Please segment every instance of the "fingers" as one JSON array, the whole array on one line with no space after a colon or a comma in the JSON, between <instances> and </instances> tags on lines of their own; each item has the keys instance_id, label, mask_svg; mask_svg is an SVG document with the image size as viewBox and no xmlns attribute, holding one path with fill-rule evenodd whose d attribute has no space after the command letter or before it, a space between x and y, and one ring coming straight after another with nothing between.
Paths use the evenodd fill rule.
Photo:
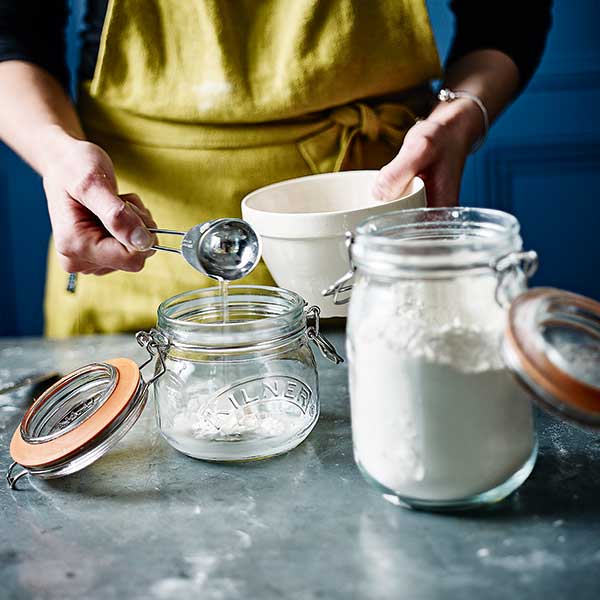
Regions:
<instances>
[{"instance_id":1,"label":"fingers","mask_svg":"<svg viewBox=\"0 0 600 600\"><path fill-rule=\"evenodd\" d=\"M123 201L116 193L116 184L111 164L107 165L105 157L101 154L97 163L86 164L82 174L75 183L69 186L67 190L70 196L79 202L99 218L106 230L122 244L133 250L140 251L147 251L154 242L154 237L147 229L145 222L137 211L132 208L135 204Z\"/></svg>"},{"instance_id":2,"label":"fingers","mask_svg":"<svg viewBox=\"0 0 600 600\"><path fill-rule=\"evenodd\" d=\"M143 267L146 259L154 253L152 251L144 252L130 251L114 238L107 235L98 228L80 229L67 233L60 231L55 231L55 245L60 258L62 267L69 272L85 272L85 270L94 271L98 269L116 269L131 272L139 272Z\"/></svg>"},{"instance_id":3,"label":"fingers","mask_svg":"<svg viewBox=\"0 0 600 600\"><path fill-rule=\"evenodd\" d=\"M124 202L128 202L137 213L142 219L147 227L157 228L157 225L152 216L150 212L145 206L138 195L134 193L129 193L127 194L122 194L119 196Z\"/></svg>"},{"instance_id":4,"label":"fingers","mask_svg":"<svg viewBox=\"0 0 600 600\"><path fill-rule=\"evenodd\" d=\"M43 182L48 200L48 207L54 235L54 241L61 265L67 272L81 272L89 274L104 275L114 270L137 272L143 268L145 260L154 253L148 250L157 240L146 228L155 226L152 216L135 194L126 194L119 198L112 162L108 155L99 147L91 143L77 140L50 172L45 173Z\"/></svg>"},{"instance_id":5,"label":"fingers","mask_svg":"<svg viewBox=\"0 0 600 600\"><path fill-rule=\"evenodd\" d=\"M124 194L119 197L125 202L129 203L129 205L141 219L147 228L157 228L157 225L148 209L143 204L141 200L137 194L128 194ZM152 245L159 243L155 234L152 234ZM151 250L146 254L149 256L155 254L155 250Z\"/></svg>"},{"instance_id":6,"label":"fingers","mask_svg":"<svg viewBox=\"0 0 600 600\"><path fill-rule=\"evenodd\" d=\"M122 244L136 251L144 251L149 249L154 242L154 238L147 228L143 220L138 213L133 209L131 204L124 202L107 188L95 183L78 200L95 214L96 214L108 232Z\"/></svg>"},{"instance_id":7,"label":"fingers","mask_svg":"<svg viewBox=\"0 0 600 600\"><path fill-rule=\"evenodd\" d=\"M98 222L97 218L78 202L62 192L56 193L47 188L48 203L54 235L54 243L59 256L61 265L67 272L87 272L94 273L99 269L116 269L133 272L141 270L145 261L153 252L140 252L129 249L107 233L105 229Z\"/></svg>"},{"instance_id":8,"label":"fingers","mask_svg":"<svg viewBox=\"0 0 600 600\"><path fill-rule=\"evenodd\" d=\"M437 130L439 125L422 121L410 129L397 156L388 164L381 169L377 178L373 192L374 196L383 201L390 201L400 197L414 177L424 172L438 158Z\"/></svg>"},{"instance_id":9,"label":"fingers","mask_svg":"<svg viewBox=\"0 0 600 600\"><path fill-rule=\"evenodd\" d=\"M100 268L91 268L87 269L84 269L80 271L79 272L83 274L90 274L98 276L102 276L116 271L115 269L111 269L107 268L106 269Z\"/></svg>"},{"instance_id":10,"label":"fingers","mask_svg":"<svg viewBox=\"0 0 600 600\"><path fill-rule=\"evenodd\" d=\"M97 276L102 276L116 271L113 269L98 269L91 273Z\"/></svg>"}]
</instances>

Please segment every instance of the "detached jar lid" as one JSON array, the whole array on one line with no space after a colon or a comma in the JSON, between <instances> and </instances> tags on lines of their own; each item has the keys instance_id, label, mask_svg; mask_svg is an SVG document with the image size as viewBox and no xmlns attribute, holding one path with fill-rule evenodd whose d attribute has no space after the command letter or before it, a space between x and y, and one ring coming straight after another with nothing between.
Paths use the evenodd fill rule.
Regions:
<instances>
[{"instance_id":1,"label":"detached jar lid","mask_svg":"<svg viewBox=\"0 0 600 600\"><path fill-rule=\"evenodd\" d=\"M600 428L600 302L573 293L551 288L535 288L518 296L512 303L509 310L507 330L504 341L503 352L506 364L542 407L562 417L588 427Z\"/></svg>"},{"instance_id":2,"label":"detached jar lid","mask_svg":"<svg viewBox=\"0 0 600 600\"><path fill-rule=\"evenodd\" d=\"M153 330L149 333L141 332L136 336L139 344L148 350L150 358L140 367L130 359L120 358L90 364L70 373L46 390L27 410L13 436L10 446L10 453L14 461L6 474L7 483L13 488L19 478L28 473L43 478L61 477L81 470L106 454L133 426L141 414L145 405L150 384L164 373L164 363L162 355L166 342L159 332ZM154 356L158 356L160 367L149 381L145 383L140 370L152 361ZM24 470L16 474L12 474L18 465Z\"/></svg>"}]
</instances>

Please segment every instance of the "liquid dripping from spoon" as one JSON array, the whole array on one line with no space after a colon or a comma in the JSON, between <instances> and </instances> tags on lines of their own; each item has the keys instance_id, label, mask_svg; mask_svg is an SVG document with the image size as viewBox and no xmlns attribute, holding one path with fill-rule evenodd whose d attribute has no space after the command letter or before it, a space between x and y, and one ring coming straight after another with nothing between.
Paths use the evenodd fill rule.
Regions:
<instances>
[{"instance_id":1,"label":"liquid dripping from spoon","mask_svg":"<svg viewBox=\"0 0 600 600\"><path fill-rule=\"evenodd\" d=\"M221 298L222 318L222 323L224 324L228 323L229 319L229 315L228 296L229 281L220 278L219 283L219 289Z\"/></svg>"}]
</instances>

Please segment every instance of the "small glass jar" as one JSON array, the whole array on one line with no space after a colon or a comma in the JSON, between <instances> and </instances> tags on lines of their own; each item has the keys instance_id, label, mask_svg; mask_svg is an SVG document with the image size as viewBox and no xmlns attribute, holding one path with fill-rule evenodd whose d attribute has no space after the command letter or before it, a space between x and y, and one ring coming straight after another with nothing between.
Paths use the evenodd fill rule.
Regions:
<instances>
[{"instance_id":1,"label":"small glass jar","mask_svg":"<svg viewBox=\"0 0 600 600\"><path fill-rule=\"evenodd\" d=\"M517 219L499 211L463 208L406 210L372 218L358 227L350 255L356 271L349 309L347 347L349 366L353 441L356 462L366 478L378 487L389 501L427 509L460 509L498 501L516 489L529 475L535 463L537 448L531 403L503 363L501 349L509 301L527 288L527 272L536 260L535 253L523 253Z\"/></svg>"},{"instance_id":2,"label":"small glass jar","mask_svg":"<svg viewBox=\"0 0 600 600\"><path fill-rule=\"evenodd\" d=\"M160 432L175 449L195 458L216 461L233 461L265 458L289 451L305 439L316 423L319 415L318 375L314 356L309 344L311 339L336 362L342 361L318 330L319 311L316 307L306 308L305 300L293 292L270 287L230 286L226 306L218 288L186 292L164 301L158 308L158 333L169 342L163 354L165 373L156 380L153 388Z\"/></svg>"}]
</instances>

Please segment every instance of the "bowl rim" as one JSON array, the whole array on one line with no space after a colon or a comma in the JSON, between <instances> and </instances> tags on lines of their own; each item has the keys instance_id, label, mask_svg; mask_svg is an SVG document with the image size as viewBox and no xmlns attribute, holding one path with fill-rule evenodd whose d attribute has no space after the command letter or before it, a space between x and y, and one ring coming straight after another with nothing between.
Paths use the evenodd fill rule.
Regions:
<instances>
[{"instance_id":1,"label":"bowl rim","mask_svg":"<svg viewBox=\"0 0 600 600\"><path fill-rule=\"evenodd\" d=\"M378 208L379 204L357 208L332 211L304 212L279 212L266 210L249 205L249 202L259 195L272 189L290 186L301 181L323 179L335 179L352 175L377 173L377 170L353 170L351 171L341 171L316 174L289 179L278 182L261 187L251 192L244 197L241 204L249 210L259 213L272 215L297 216L302 216L304 217L316 215L321 216L329 216L343 214L350 214L373 208ZM418 176L414 176L409 185L412 187L410 192L392 200L388 201L381 201L381 205L389 205L412 196L424 188L424 181Z\"/></svg>"},{"instance_id":2,"label":"bowl rim","mask_svg":"<svg viewBox=\"0 0 600 600\"><path fill-rule=\"evenodd\" d=\"M245 196L241 203L243 219L249 222L261 236L276 238L330 237L343 235L368 217L374 215L401 209L403 204L420 195L425 193L425 183L418 175L412 179L409 185L411 191L396 199L363 207L321 212L276 212L251 206L252 200L269 190L291 186L300 181L337 178L377 173L377 170L361 170L316 174L290 179L259 188ZM406 208L415 208L412 204Z\"/></svg>"}]
</instances>

